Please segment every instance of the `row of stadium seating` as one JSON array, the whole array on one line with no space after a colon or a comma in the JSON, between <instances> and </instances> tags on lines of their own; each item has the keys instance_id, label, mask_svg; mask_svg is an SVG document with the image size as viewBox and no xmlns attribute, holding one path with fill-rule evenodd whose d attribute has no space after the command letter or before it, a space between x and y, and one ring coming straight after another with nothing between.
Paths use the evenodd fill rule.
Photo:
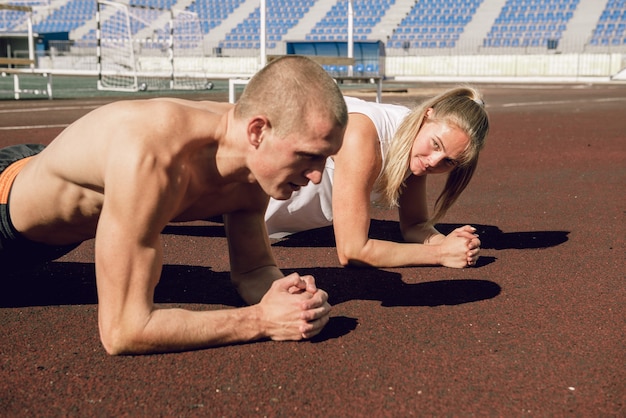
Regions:
<instances>
[{"instance_id":1,"label":"row of stadium seating","mask_svg":"<svg viewBox=\"0 0 626 418\"><path fill-rule=\"evenodd\" d=\"M581 1L598 1L594 0L506 0L482 44L491 47L505 46L509 47L542 45L561 38ZM415 3L385 41L387 48L450 48L455 46L468 23L473 19L483 0L422 0ZM274 48L291 29L307 18L309 12L320 0L266 0L267 10L268 48ZM95 0L68 0L45 17L35 21L34 30L39 33L70 32L93 20L96 12ZM608 0L594 30L589 35L589 45L626 45L626 0ZM337 0L304 37L308 40L347 40L348 0ZM382 20L389 9L396 4L396 0L374 0L366 2L354 2L354 40L375 40L372 31ZM211 32L249 0L196 0L186 9L198 14L204 35L211 36ZM260 13L258 6L228 33L223 36L219 46L223 48L259 48ZM131 3L166 10L176 6L176 0L132 0ZM139 30L161 13L157 10L146 10L143 18L134 23L133 30ZM11 11L6 11L5 16L0 22L0 31L10 31L12 24L18 25L17 18L11 19ZM83 37L94 39L94 30Z\"/></svg>"}]
</instances>

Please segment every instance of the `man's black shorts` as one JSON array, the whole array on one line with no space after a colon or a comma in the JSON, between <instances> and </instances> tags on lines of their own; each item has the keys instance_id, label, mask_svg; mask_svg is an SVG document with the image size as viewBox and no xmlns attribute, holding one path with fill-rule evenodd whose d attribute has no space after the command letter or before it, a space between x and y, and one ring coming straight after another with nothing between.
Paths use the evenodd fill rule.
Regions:
<instances>
[{"instance_id":1,"label":"man's black shorts","mask_svg":"<svg viewBox=\"0 0 626 418\"><path fill-rule=\"evenodd\" d=\"M30 267L36 264L40 264L44 262L53 260L62 256L78 246L78 244L67 246L53 246L32 242L22 237L14 227L11 221L9 211L9 202L4 203L0 203L0 277L3 271ZM41 152L45 147L44 145L34 144L20 144L0 149L0 175L13 163L27 157L33 156ZM11 184L3 186L10 188Z\"/></svg>"}]
</instances>

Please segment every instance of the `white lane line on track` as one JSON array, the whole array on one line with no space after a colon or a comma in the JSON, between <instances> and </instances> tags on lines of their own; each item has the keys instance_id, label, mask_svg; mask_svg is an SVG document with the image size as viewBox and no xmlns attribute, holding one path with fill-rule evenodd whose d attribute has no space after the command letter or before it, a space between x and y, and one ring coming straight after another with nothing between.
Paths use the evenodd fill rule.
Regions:
<instances>
[{"instance_id":1,"label":"white lane line on track","mask_svg":"<svg viewBox=\"0 0 626 418\"><path fill-rule=\"evenodd\" d=\"M93 104L95 105L72 106L37 107L33 108L7 109L0 109L0 114L21 113L46 112L53 111L82 110L92 110L102 105L100 104ZM62 128L69 126L69 122L65 124L37 125L19 126L12 126L0 127L0 131L35 129Z\"/></svg>"},{"instance_id":2,"label":"white lane line on track","mask_svg":"<svg viewBox=\"0 0 626 418\"><path fill-rule=\"evenodd\" d=\"M56 125L42 125L20 126L16 126L0 127L0 130L17 130L36 129L57 128L64 128L70 125L68 124L58 124Z\"/></svg>"},{"instance_id":3,"label":"white lane line on track","mask_svg":"<svg viewBox=\"0 0 626 418\"><path fill-rule=\"evenodd\" d=\"M567 104L580 103L587 103L594 102L598 103L603 102L611 102L626 101L626 97L618 97L614 98L606 98L588 99L568 100L546 101L527 102L509 103L505 103L500 106L503 107L517 107L530 106L553 105Z\"/></svg>"},{"instance_id":4,"label":"white lane line on track","mask_svg":"<svg viewBox=\"0 0 626 418\"><path fill-rule=\"evenodd\" d=\"M94 109L100 105L90 105L88 106L66 106L44 107L25 108L13 109L0 109L0 114L5 113L5 114L14 113L23 113L42 112L55 111L78 110L85 110Z\"/></svg>"}]
</instances>

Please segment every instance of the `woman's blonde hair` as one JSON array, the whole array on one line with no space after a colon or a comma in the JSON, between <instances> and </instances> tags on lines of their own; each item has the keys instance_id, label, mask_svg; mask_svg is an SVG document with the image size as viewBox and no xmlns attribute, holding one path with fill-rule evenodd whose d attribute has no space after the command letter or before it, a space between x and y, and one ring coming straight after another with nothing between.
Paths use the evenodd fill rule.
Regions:
<instances>
[{"instance_id":1,"label":"woman's blonde hair","mask_svg":"<svg viewBox=\"0 0 626 418\"><path fill-rule=\"evenodd\" d=\"M458 165L453 168L448 175L444 188L436 201L434 214L429 220L429 224L434 224L444 216L446 212L454 203L469 183L476 169L479 153L483 147L489 128L489 122L482 97L478 90L468 85L451 89L415 107L405 118L400 125L388 150L382 175L375 187L375 191L381 196L379 203L388 206L397 206L409 169L410 155L414 140L422 126L426 112L430 108L434 109L428 120L439 121L458 128L467 134L470 140L468 146L458 160Z\"/></svg>"}]
</instances>

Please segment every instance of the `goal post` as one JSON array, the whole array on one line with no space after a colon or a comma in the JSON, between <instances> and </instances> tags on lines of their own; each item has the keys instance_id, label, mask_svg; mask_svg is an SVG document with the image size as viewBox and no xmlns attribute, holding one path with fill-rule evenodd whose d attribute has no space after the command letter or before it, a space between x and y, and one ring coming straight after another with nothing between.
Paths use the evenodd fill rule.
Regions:
<instances>
[{"instance_id":1,"label":"goal post","mask_svg":"<svg viewBox=\"0 0 626 418\"><path fill-rule=\"evenodd\" d=\"M138 91L138 83L134 50L132 39L130 16L127 5L108 1L98 1L96 13L97 31L96 29L97 45L96 49L97 55L98 79L97 86L99 90Z\"/></svg>"},{"instance_id":2,"label":"goal post","mask_svg":"<svg viewBox=\"0 0 626 418\"><path fill-rule=\"evenodd\" d=\"M203 38L197 14L191 12L162 9L148 6L136 6L105 0L98 0L96 16L97 28L98 90L136 91L150 89L206 89L208 85L203 69Z\"/></svg>"}]
</instances>

